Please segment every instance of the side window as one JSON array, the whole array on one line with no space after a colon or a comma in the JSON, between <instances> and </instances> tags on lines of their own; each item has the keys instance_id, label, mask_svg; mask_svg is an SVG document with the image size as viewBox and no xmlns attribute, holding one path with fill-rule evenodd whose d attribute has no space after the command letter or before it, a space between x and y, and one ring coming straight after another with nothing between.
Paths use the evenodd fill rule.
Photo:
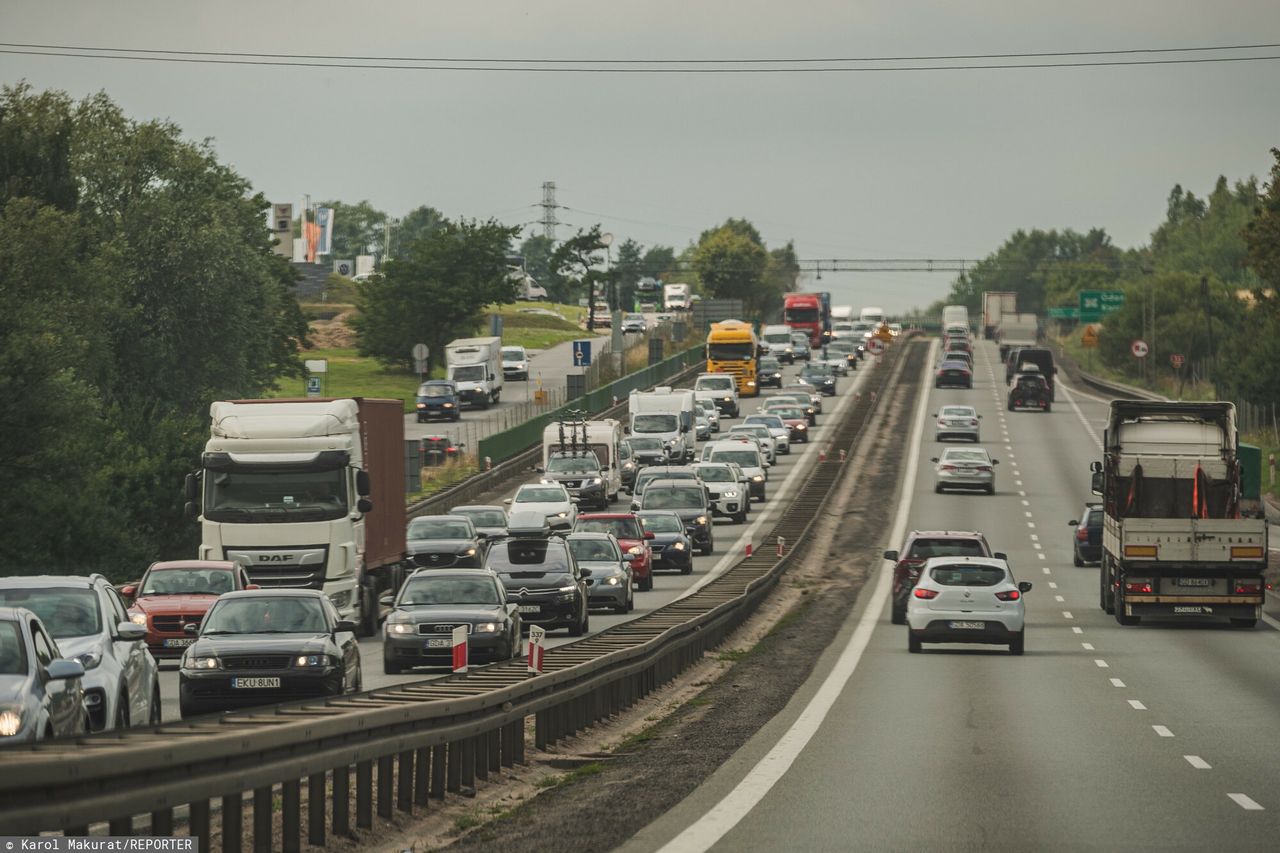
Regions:
<instances>
[{"instance_id":1,"label":"side window","mask_svg":"<svg viewBox=\"0 0 1280 853\"><path fill-rule=\"evenodd\" d=\"M114 588L107 587L106 593L110 607L111 613L115 624L130 621L127 611L119 594Z\"/></svg>"},{"instance_id":2,"label":"side window","mask_svg":"<svg viewBox=\"0 0 1280 853\"><path fill-rule=\"evenodd\" d=\"M47 666L56 656L51 642L44 633L38 622L33 621L30 626L32 634L35 656L40 666Z\"/></svg>"},{"instance_id":3,"label":"side window","mask_svg":"<svg viewBox=\"0 0 1280 853\"><path fill-rule=\"evenodd\" d=\"M340 617L331 601L326 596L322 601L323 608L330 626L336 625L337 622L340 621Z\"/></svg>"}]
</instances>

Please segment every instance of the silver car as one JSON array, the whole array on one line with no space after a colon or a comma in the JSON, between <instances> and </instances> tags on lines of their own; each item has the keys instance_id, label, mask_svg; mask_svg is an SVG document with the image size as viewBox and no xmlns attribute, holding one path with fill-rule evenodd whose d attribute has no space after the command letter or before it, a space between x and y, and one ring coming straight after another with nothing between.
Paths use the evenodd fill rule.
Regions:
<instances>
[{"instance_id":1,"label":"silver car","mask_svg":"<svg viewBox=\"0 0 1280 853\"><path fill-rule=\"evenodd\" d=\"M947 447L941 457L932 457L935 466L935 492L940 493L949 488L981 489L993 495L995 491L994 466L998 464L998 460L992 459L985 448L971 448Z\"/></svg>"},{"instance_id":2,"label":"silver car","mask_svg":"<svg viewBox=\"0 0 1280 853\"><path fill-rule=\"evenodd\" d=\"M935 427L935 441L942 441L947 438L962 438L978 442L980 428L979 423L981 416L973 406L943 406L936 416Z\"/></svg>"},{"instance_id":3,"label":"silver car","mask_svg":"<svg viewBox=\"0 0 1280 853\"><path fill-rule=\"evenodd\" d=\"M706 416L710 424L712 432L720 432L720 417L719 410L715 405L713 401L709 399L698 399L695 404Z\"/></svg>"},{"instance_id":4,"label":"silver car","mask_svg":"<svg viewBox=\"0 0 1280 853\"><path fill-rule=\"evenodd\" d=\"M602 532L578 532L567 535L566 541L587 584L588 604L590 608L608 608L617 613L624 614L634 609L634 596L631 560L625 558L619 543L612 533ZM637 556L631 559L641 559Z\"/></svg>"},{"instance_id":5,"label":"silver car","mask_svg":"<svg viewBox=\"0 0 1280 853\"><path fill-rule=\"evenodd\" d=\"M86 733L88 721L81 681L85 668L77 661L62 659L58 647L35 614L23 608L0 607L0 746L34 741L52 737L74 736Z\"/></svg>"}]
</instances>

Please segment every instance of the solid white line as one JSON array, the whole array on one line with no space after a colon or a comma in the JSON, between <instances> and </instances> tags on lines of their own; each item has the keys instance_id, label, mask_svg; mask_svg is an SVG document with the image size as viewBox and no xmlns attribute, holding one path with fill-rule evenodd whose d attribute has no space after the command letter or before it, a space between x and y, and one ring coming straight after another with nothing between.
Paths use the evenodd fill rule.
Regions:
<instances>
[{"instance_id":1,"label":"solid white line","mask_svg":"<svg viewBox=\"0 0 1280 853\"><path fill-rule=\"evenodd\" d=\"M1167 737L1169 738L1174 737L1173 733L1166 727L1162 725L1153 725L1152 728L1160 737Z\"/></svg>"},{"instance_id":2,"label":"solid white line","mask_svg":"<svg viewBox=\"0 0 1280 853\"><path fill-rule=\"evenodd\" d=\"M1079 406L1076 402L1073 394L1065 384L1058 380L1058 385L1062 387L1069 403L1086 429L1086 432L1094 442L1100 452L1103 450L1102 442L1096 431L1085 416ZM1081 396L1092 396L1079 392L1075 392L1083 395ZM1102 402L1108 402L1097 398L1092 398Z\"/></svg>"},{"instance_id":3,"label":"solid white line","mask_svg":"<svg viewBox=\"0 0 1280 853\"><path fill-rule=\"evenodd\" d=\"M1147 710L1146 706L1140 701L1131 698L1128 702L1134 710Z\"/></svg>"},{"instance_id":4,"label":"solid white line","mask_svg":"<svg viewBox=\"0 0 1280 853\"><path fill-rule=\"evenodd\" d=\"M1073 626L1072 629L1073 633L1078 634L1083 634L1084 632L1082 628L1077 626Z\"/></svg>"},{"instance_id":5,"label":"solid white line","mask_svg":"<svg viewBox=\"0 0 1280 853\"><path fill-rule=\"evenodd\" d=\"M1197 769L1211 769L1211 765L1199 756L1195 755L1183 755L1184 759L1193 767Z\"/></svg>"},{"instance_id":6,"label":"solid white line","mask_svg":"<svg viewBox=\"0 0 1280 853\"><path fill-rule=\"evenodd\" d=\"M791 726L768 752L725 797L668 843L661 848L661 853L688 853L707 850L714 845L759 803L785 774L819 728L856 669L874 631L890 589L892 572L882 571L865 609L854 631L831 671ZM905 533L913 496L919 455L915 450L920 447L928 404L927 378L936 345L936 340L931 345L921 379L922 388L912 430L897 515L888 541L898 543Z\"/></svg>"},{"instance_id":7,"label":"solid white line","mask_svg":"<svg viewBox=\"0 0 1280 853\"><path fill-rule=\"evenodd\" d=\"M1095 659L1094 661L1097 667L1102 668L1109 668L1109 664L1103 659Z\"/></svg>"},{"instance_id":8,"label":"solid white line","mask_svg":"<svg viewBox=\"0 0 1280 853\"><path fill-rule=\"evenodd\" d=\"M1118 678L1109 678L1110 681L1113 686L1119 688L1124 688L1125 686L1124 682Z\"/></svg>"},{"instance_id":9,"label":"solid white line","mask_svg":"<svg viewBox=\"0 0 1280 853\"><path fill-rule=\"evenodd\" d=\"M1229 793L1226 795L1244 809L1247 810L1259 811L1264 810L1264 807L1243 793Z\"/></svg>"},{"instance_id":10,"label":"solid white line","mask_svg":"<svg viewBox=\"0 0 1280 853\"><path fill-rule=\"evenodd\" d=\"M1083 649L1091 651L1095 650L1093 644L1086 642L1081 643Z\"/></svg>"}]
</instances>

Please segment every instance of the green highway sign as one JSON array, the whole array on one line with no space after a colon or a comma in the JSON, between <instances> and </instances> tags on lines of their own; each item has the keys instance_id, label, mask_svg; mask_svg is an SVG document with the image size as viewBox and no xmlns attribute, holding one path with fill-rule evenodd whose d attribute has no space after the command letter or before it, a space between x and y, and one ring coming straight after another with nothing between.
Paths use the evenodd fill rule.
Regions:
<instances>
[{"instance_id":1,"label":"green highway sign","mask_svg":"<svg viewBox=\"0 0 1280 853\"><path fill-rule=\"evenodd\" d=\"M1125 295L1123 291L1115 290L1096 290L1092 291L1080 291L1079 298L1078 319L1087 323L1100 321L1104 315L1116 311L1124 305Z\"/></svg>"},{"instance_id":2,"label":"green highway sign","mask_svg":"<svg viewBox=\"0 0 1280 853\"><path fill-rule=\"evenodd\" d=\"M1051 307L1047 309L1048 317L1056 319L1078 320L1080 317L1080 310L1076 307Z\"/></svg>"}]
</instances>

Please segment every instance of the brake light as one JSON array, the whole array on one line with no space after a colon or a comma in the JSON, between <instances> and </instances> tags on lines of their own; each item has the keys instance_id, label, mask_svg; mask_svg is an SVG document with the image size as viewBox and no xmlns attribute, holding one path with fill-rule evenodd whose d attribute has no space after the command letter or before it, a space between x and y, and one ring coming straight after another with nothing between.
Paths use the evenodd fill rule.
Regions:
<instances>
[{"instance_id":1,"label":"brake light","mask_svg":"<svg viewBox=\"0 0 1280 853\"><path fill-rule=\"evenodd\" d=\"M941 466L940 470L945 471L953 471L957 470L957 466L945 464Z\"/></svg>"},{"instance_id":2,"label":"brake light","mask_svg":"<svg viewBox=\"0 0 1280 853\"><path fill-rule=\"evenodd\" d=\"M976 470L980 472L991 472L992 468L989 466L978 466Z\"/></svg>"},{"instance_id":3,"label":"brake light","mask_svg":"<svg viewBox=\"0 0 1280 853\"><path fill-rule=\"evenodd\" d=\"M1262 592L1262 582L1259 580L1251 580L1247 581L1236 581L1234 587L1236 594L1258 594Z\"/></svg>"},{"instance_id":4,"label":"brake light","mask_svg":"<svg viewBox=\"0 0 1280 853\"><path fill-rule=\"evenodd\" d=\"M1126 581L1124 585L1126 593L1153 593L1153 587L1150 580L1139 580L1137 581Z\"/></svg>"},{"instance_id":5,"label":"brake light","mask_svg":"<svg viewBox=\"0 0 1280 853\"><path fill-rule=\"evenodd\" d=\"M978 422L976 419L972 419L968 422L970 426L978 426Z\"/></svg>"},{"instance_id":6,"label":"brake light","mask_svg":"<svg viewBox=\"0 0 1280 853\"><path fill-rule=\"evenodd\" d=\"M1082 542L1087 541L1088 537L1088 533L1087 529L1083 526L1079 526L1076 531L1076 538Z\"/></svg>"},{"instance_id":7,"label":"brake light","mask_svg":"<svg viewBox=\"0 0 1280 853\"><path fill-rule=\"evenodd\" d=\"M936 598L940 592L936 590L926 588L916 587L913 592L914 597L927 600Z\"/></svg>"},{"instance_id":8,"label":"brake light","mask_svg":"<svg viewBox=\"0 0 1280 853\"><path fill-rule=\"evenodd\" d=\"M996 598L1002 601L1017 601L1020 597L1020 591L1016 589L995 593Z\"/></svg>"}]
</instances>

